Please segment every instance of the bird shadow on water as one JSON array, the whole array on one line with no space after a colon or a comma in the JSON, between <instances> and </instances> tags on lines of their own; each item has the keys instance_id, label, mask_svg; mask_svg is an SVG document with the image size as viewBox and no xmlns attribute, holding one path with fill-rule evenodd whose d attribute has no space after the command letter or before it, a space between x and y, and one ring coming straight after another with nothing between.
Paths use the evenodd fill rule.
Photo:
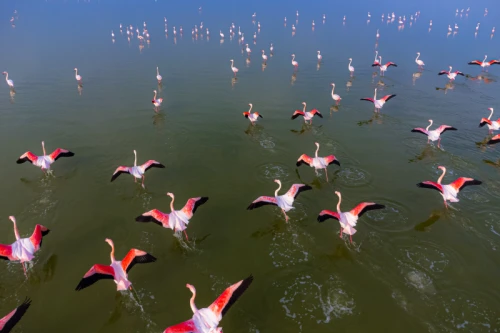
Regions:
<instances>
[{"instance_id":1,"label":"bird shadow on water","mask_svg":"<svg viewBox=\"0 0 500 333\"><path fill-rule=\"evenodd\" d=\"M310 131L313 130L313 126L309 124L303 123L301 130L297 130L293 129L290 130L292 133L300 135ZM319 129L324 125L318 125L320 126L318 126L314 128Z\"/></svg>"},{"instance_id":2,"label":"bird shadow on water","mask_svg":"<svg viewBox=\"0 0 500 333\"><path fill-rule=\"evenodd\" d=\"M359 126L370 125L373 123L382 124L383 122L383 115L377 112L374 112L374 113L370 119L362 121L358 121L357 124Z\"/></svg>"},{"instance_id":3,"label":"bird shadow on water","mask_svg":"<svg viewBox=\"0 0 500 333\"><path fill-rule=\"evenodd\" d=\"M436 157L436 151L435 147L432 146L434 145L427 144L424 148L421 153L415 156L415 157L408 160L408 163L412 163L422 161L427 159L431 159L435 157Z\"/></svg>"},{"instance_id":4,"label":"bird shadow on water","mask_svg":"<svg viewBox=\"0 0 500 333\"><path fill-rule=\"evenodd\" d=\"M208 234L200 238L195 238L197 237L190 236L188 241L184 238L184 234L180 232L174 232L173 235L177 241L172 243L172 251L176 253L186 254L194 252L198 252L202 251L198 249L198 245L208 238L212 234Z\"/></svg>"},{"instance_id":5,"label":"bird shadow on water","mask_svg":"<svg viewBox=\"0 0 500 333\"><path fill-rule=\"evenodd\" d=\"M414 230L417 231L423 232L428 231L428 227L429 228L439 220L442 216L442 212L438 211L435 211L431 213L430 217L426 220L422 222L415 225Z\"/></svg>"},{"instance_id":6,"label":"bird shadow on water","mask_svg":"<svg viewBox=\"0 0 500 333\"><path fill-rule=\"evenodd\" d=\"M346 260L352 262L354 262L354 257L351 250L350 250L348 245L346 244L337 244L333 250L332 252L326 253L321 256L321 257L325 258L330 261L335 261Z\"/></svg>"},{"instance_id":7,"label":"bird shadow on water","mask_svg":"<svg viewBox=\"0 0 500 333\"><path fill-rule=\"evenodd\" d=\"M152 117L152 122L155 127L162 128L165 123L166 119L166 115L161 113L155 113Z\"/></svg>"},{"instance_id":8,"label":"bird shadow on water","mask_svg":"<svg viewBox=\"0 0 500 333\"><path fill-rule=\"evenodd\" d=\"M496 161L488 160L484 159L483 161L484 163L492 166L495 167L499 168L500 166L500 158L499 160L495 162Z\"/></svg>"}]
</instances>

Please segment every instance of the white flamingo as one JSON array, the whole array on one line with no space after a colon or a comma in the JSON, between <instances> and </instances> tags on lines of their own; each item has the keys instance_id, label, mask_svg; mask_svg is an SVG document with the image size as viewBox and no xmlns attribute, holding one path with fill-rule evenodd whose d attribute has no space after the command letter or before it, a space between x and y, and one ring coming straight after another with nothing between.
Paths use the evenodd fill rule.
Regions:
<instances>
[{"instance_id":1,"label":"white flamingo","mask_svg":"<svg viewBox=\"0 0 500 333\"><path fill-rule=\"evenodd\" d=\"M231 62L231 66L230 66L232 71L233 71L235 78L236 76L236 75L238 72L239 71L238 68L234 67L234 60L232 59L229 61Z\"/></svg>"},{"instance_id":2,"label":"white flamingo","mask_svg":"<svg viewBox=\"0 0 500 333\"><path fill-rule=\"evenodd\" d=\"M352 76L354 72L355 69L354 68L351 64L352 62L352 58L349 58L349 62L348 69L350 71L351 75Z\"/></svg>"},{"instance_id":3,"label":"white flamingo","mask_svg":"<svg viewBox=\"0 0 500 333\"><path fill-rule=\"evenodd\" d=\"M331 95L332 99L337 102L335 103L338 104L342 98L337 94L334 94L335 84L336 83L331 83L332 88Z\"/></svg>"},{"instance_id":4,"label":"white flamingo","mask_svg":"<svg viewBox=\"0 0 500 333\"><path fill-rule=\"evenodd\" d=\"M159 73L159 69L157 66L156 70L157 68L157 76L156 76L158 83L161 83L162 79L162 77Z\"/></svg>"},{"instance_id":5,"label":"white flamingo","mask_svg":"<svg viewBox=\"0 0 500 333\"><path fill-rule=\"evenodd\" d=\"M4 71L3 73L6 77L5 80L6 78L6 82L11 89L14 89L14 84L13 80L9 79L8 78L8 72Z\"/></svg>"},{"instance_id":6,"label":"white flamingo","mask_svg":"<svg viewBox=\"0 0 500 333\"><path fill-rule=\"evenodd\" d=\"M415 60L416 64L420 67L418 68L422 68L425 65L423 61L419 59L420 53L421 52L417 52L417 56Z\"/></svg>"},{"instance_id":7,"label":"white flamingo","mask_svg":"<svg viewBox=\"0 0 500 333\"><path fill-rule=\"evenodd\" d=\"M83 81L82 80L82 78L78 73L78 69L76 68L74 68L75 74L75 79L79 82Z\"/></svg>"}]
</instances>

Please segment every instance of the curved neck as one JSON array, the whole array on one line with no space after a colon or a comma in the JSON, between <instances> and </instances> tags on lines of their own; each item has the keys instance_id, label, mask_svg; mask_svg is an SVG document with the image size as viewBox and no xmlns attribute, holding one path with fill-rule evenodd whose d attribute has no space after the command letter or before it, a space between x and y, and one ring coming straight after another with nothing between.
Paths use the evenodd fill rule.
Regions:
<instances>
[{"instance_id":1,"label":"curved neck","mask_svg":"<svg viewBox=\"0 0 500 333\"><path fill-rule=\"evenodd\" d=\"M116 261L115 259L114 252L114 244L112 243L109 245L111 246L110 259L112 263Z\"/></svg>"},{"instance_id":2,"label":"curved neck","mask_svg":"<svg viewBox=\"0 0 500 333\"><path fill-rule=\"evenodd\" d=\"M382 64L382 58L383 57L379 56L379 63Z\"/></svg>"},{"instance_id":3,"label":"curved neck","mask_svg":"<svg viewBox=\"0 0 500 333\"><path fill-rule=\"evenodd\" d=\"M453 72L452 71L452 66L450 66L449 69L449 73Z\"/></svg>"},{"instance_id":4,"label":"curved neck","mask_svg":"<svg viewBox=\"0 0 500 333\"><path fill-rule=\"evenodd\" d=\"M275 195L277 198L279 190L281 189L281 182L278 182L278 186L279 185L277 190L275 191Z\"/></svg>"},{"instance_id":5,"label":"curved neck","mask_svg":"<svg viewBox=\"0 0 500 333\"><path fill-rule=\"evenodd\" d=\"M248 112L250 113L253 107L253 105L250 105L250 108Z\"/></svg>"},{"instance_id":6,"label":"curved neck","mask_svg":"<svg viewBox=\"0 0 500 333\"><path fill-rule=\"evenodd\" d=\"M46 154L45 145L44 147L44 142L42 142L42 149L44 157Z\"/></svg>"},{"instance_id":7,"label":"curved neck","mask_svg":"<svg viewBox=\"0 0 500 333\"><path fill-rule=\"evenodd\" d=\"M157 94L156 90L155 92L154 90L154 98L152 99L156 100Z\"/></svg>"},{"instance_id":8,"label":"curved neck","mask_svg":"<svg viewBox=\"0 0 500 333\"><path fill-rule=\"evenodd\" d=\"M336 86L332 85L332 90L331 93L333 97L335 87Z\"/></svg>"},{"instance_id":9,"label":"curved neck","mask_svg":"<svg viewBox=\"0 0 500 333\"><path fill-rule=\"evenodd\" d=\"M486 62L487 56L486 54L483 61L484 62Z\"/></svg>"},{"instance_id":10,"label":"curved neck","mask_svg":"<svg viewBox=\"0 0 500 333\"><path fill-rule=\"evenodd\" d=\"M319 145L317 145L317 148L315 152L315 157L318 158Z\"/></svg>"},{"instance_id":11,"label":"curved neck","mask_svg":"<svg viewBox=\"0 0 500 333\"><path fill-rule=\"evenodd\" d=\"M192 295L192 297L190 299L190 306L194 314L195 313L198 311L198 310L195 304L196 291L193 286L193 289L191 289Z\"/></svg>"},{"instance_id":12,"label":"curved neck","mask_svg":"<svg viewBox=\"0 0 500 333\"><path fill-rule=\"evenodd\" d=\"M442 179L443 179L446 172L446 170L447 169L443 168L443 172L441 176L438 178L437 183L440 184L441 184Z\"/></svg>"},{"instance_id":13,"label":"curved neck","mask_svg":"<svg viewBox=\"0 0 500 333\"><path fill-rule=\"evenodd\" d=\"M75 76L79 75L78 74L78 70L76 68L75 70Z\"/></svg>"},{"instance_id":14,"label":"curved neck","mask_svg":"<svg viewBox=\"0 0 500 333\"><path fill-rule=\"evenodd\" d=\"M174 204L175 196L173 195L171 196L172 202L171 200L170 207L172 213L175 209L174 208Z\"/></svg>"},{"instance_id":15,"label":"curved neck","mask_svg":"<svg viewBox=\"0 0 500 333\"><path fill-rule=\"evenodd\" d=\"M231 67L234 67L234 60L231 60Z\"/></svg>"},{"instance_id":16,"label":"curved neck","mask_svg":"<svg viewBox=\"0 0 500 333\"><path fill-rule=\"evenodd\" d=\"M377 93L377 89L375 89L374 94L374 100L376 100Z\"/></svg>"},{"instance_id":17,"label":"curved neck","mask_svg":"<svg viewBox=\"0 0 500 333\"><path fill-rule=\"evenodd\" d=\"M417 61L420 55L421 54L417 54L417 56L415 60L416 61Z\"/></svg>"},{"instance_id":18,"label":"curved neck","mask_svg":"<svg viewBox=\"0 0 500 333\"><path fill-rule=\"evenodd\" d=\"M303 112L306 112L306 103L304 103L303 106Z\"/></svg>"},{"instance_id":19,"label":"curved neck","mask_svg":"<svg viewBox=\"0 0 500 333\"><path fill-rule=\"evenodd\" d=\"M351 66L352 60L352 58L349 63L349 66Z\"/></svg>"},{"instance_id":20,"label":"curved neck","mask_svg":"<svg viewBox=\"0 0 500 333\"><path fill-rule=\"evenodd\" d=\"M292 58L292 63L294 61L295 57L295 55L293 55Z\"/></svg>"},{"instance_id":21,"label":"curved neck","mask_svg":"<svg viewBox=\"0 0 500 333\"><path fill-rule=\"evenodd\" d=\"M134 167L137 166L137 154L135 150L134 153Z\"/></svg>"},{"instance_id":22,"label":"curved neck","mask_svg":"<svg viewBox=\"0 0 500 333\"><path fill-rule=\"evenodd\" d=\"M491 119L492 116L494 111L493 108L491 108L489 117L487 118L490 119Z\"/></svg>"},{"instance_id":23,"label":"curved neck","mask_svg":"<svg viewBox=\"0 0 500 333\"><path fill-rule=\"evenodd\" d=\"M431 123L426 127L427 132L431 126L432 126L433 122L432 120L428 121Z\"/></svg>"},{"instance_id":24,"label":"curved neck","mask_svg":"<svg viewBox=\"0 0 500 333\"><path fill-rule=\"evenodd\" d=\"M159 70L157 66L157 75L159 75Z\"/></svg>"},{"instance_id":25,"label":"curved neck","mask_svg":"<svg viewBox=\"0 0 500 333\"><path fill-rule=\"evenodd\" d=\"M14 231L16 239L16 240L20 240L20 236L19 233L15 219L12 219L13 223Z\"/></svg>"},{"instance_id":26,"label":"curved neck","mask_svg":"<svg viewBox=\"0 0 500 333\"><path fill-rule=\"evenodd\" d=\"M340 207L342 198L340 192L338 195L337 193L339 200L337 206L337 211L340 215L341 212Z\"/></svg>"},{"instance_id":27,"label":"curved neck","mask_svg":"<svg viewBox=\"0 0 500 333\"><path fill-rule=\"evenodd\" d=\"M8 72L5 73L6 77L6 81L8 81Z\"/></svg>"}]
</instances>

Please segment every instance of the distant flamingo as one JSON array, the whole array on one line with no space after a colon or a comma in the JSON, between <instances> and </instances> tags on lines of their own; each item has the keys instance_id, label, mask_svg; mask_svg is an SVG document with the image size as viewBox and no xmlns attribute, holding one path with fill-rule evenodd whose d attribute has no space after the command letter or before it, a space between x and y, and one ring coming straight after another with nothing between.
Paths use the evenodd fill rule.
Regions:
<instances>
[{"instance_id":1,"label":"distant flamingo","mask_svg":"<svg viewBox=\"0 0 500 333\"><path fill-rule=\"evenodd\" d=\"M234 284L228 288L207 308L198 309L195 304L196 291L195 287L186 283L186 287L191 291L192 295L190 302L190 306L193 313L192 319L186 321L176 325L168 327L163 333L222 333L222 328L218 327L219 323L230 308L239 298L250 285L253 280L253 276L249 276L249 277Z\"/></svg>"},{"instance_id":2,"label":"distant flamingo","mask_svg":"<svg viewBox=\"0 0 500 333\"><path fill-rule=\"evenodd\" d=\"M0 332L2 333L6 333L11 332L14 326L18 323L25 313L30 306L32 301L28 298L26 298L22 304L2 318L0 320Z\"/></svg>"},{"instance_id":3,"label":"distant flamingo","mask_svg":"<svg viewBox=\"0 0 500 333\"><path fill-rule=\"evenodd\" d=\"M492 60L488 62L486 62L487 56L486 54L483 61L475 60L467 63L470 65L478 65L482 67L483 69L492 66L490 65L500 64L500 60Z\"/></svg>"},{"instance_id":4,"label":"distant flamingo","mask_svg":"<svg viewBox=\"0 0 500 333\"><path fill-rule=\"evenodd\" d=\"M379 39L380 35L379 33L379 29L377 29L376 34L376 39Z\"/></svg>"},{"instance_id":5,"label":"distant flamingo","mask_svg":"<svg viewBox=\"0 0 500 333\"><path fill-rule=\"evenodd\" d=\"M315 146L316 144L317 148L315 152L315 157L313 158L303 153L296 162L296 166L299 166L304 163L311 167L315 168L316 174L318 169L324 169L325 171L326 179L328 183L327 167L332 164L336 164L340 167L340 163L333 154L325 157L318 157L318 153L320 145L316 141Z\"/></svg>"},{"instance_id":6,"label":"distant flamingo","mask_svg":"<svg viewBox=\"0 0 500 333\"><path fill-rule=\"evenodd\" d=\"M442 175L438 178L437 182L427 181L422 182L417 184L417 187L434 189L440 192L443 198L446 209L448 205L446 201L455 202L459 202L459 199L457 198L459 191L463 189L465 186L474 185L479 185L483 183L478 180L471 178L461 177L457 179L453 182L445 185L441 184L441 182L446 172L446 168L443 166L438 166L438 169L441 169L443 171Z\"/></svg>"},{"instance_id":7,"label":"distant flamingo","mask_svg":"<svg viewBox=\"0 0 500 333\"><path fill-rule=\"evenodd\" d=\"M152 104L154 105L156 110L158 110L158 109L161 105L163 101L163 98L157 98L157 92L158 91L154 90L154 96L152 100Z\"/></svg>"},{"instance_id":8,"label":"distant flamingo","mask_svg":"<svg viewBox=\"0 0 500 333\"><path fill-rule=\"evenodd\" d=\"M321 62L322 58L322 54L321 56L319 49L317 52L317 56L318 62Z\"/></svg>"},{"instance_id":9,"label":"distant flamingo","mask_svg":"<svg viewBox=\"0 0 500 333\"><path fill-rule=\"evenodd\" d=\"M348 69L350 72L352 77L353 73L354 75L354 70L355 70L353 66L351 65L352 61L352 58L349 58L349 62Z\"/></svg>"},{"instance_id":10,"label":"distant flamingo","mask_svg":"<svg viewBox=\"0 0 500 333\"><path fill-rule=\"evenodd\" d=\"M298 63L299 62L295 61L295 54L292 54L292 62L291 62L292 64L295 68L296 70L298 67Z\"/></svg>"},{"instance_id":11,"label":"distant flamingo","mask_svg":"<svg viewBox=\"0 0 500 333\"><path fill-rule=\"evenodd\" d=\"M372 64L372 67L377 66L381 67L380 68L380 71L383 76L386 71L387 71L388 67L392 66L397 67L397 64L393 63L394 62L389 62L383 65L382 64L382 58L383 57L379 56L379 63L377 64Z\"/></svg>"},{"instance_id":12,"label":"distant flamingo","mask_svg":"<svg viewBox=\"0 0 500 333\"><path fill-rule=\"evenodd\" d=\"M424 129L422 128L415 128L410 132L415 132L424 134L429 137L428 138L428 144L430 140L431 141L438 141L438 147L440 147L441 134L448 130L457 130L457 129L451 126L446 125L442 125L437 128L437 129L433 130L429 130L433 123L433 119L429 119L430 124Z\"/></svg>"},{"instance_id":13,"label":"distant flamingo","mask_svg":"<svg viewBox=\"0 0 500 333\"><path fill-rule=\"evenodd\" d=\"M78 73L78 69L76 68L74 68L75 74L75 78L80 84L82 80L82 78Z\"/></svg>"},{"instance_id":14,"label":"distant flamingo","mask_svg":"<svg viewBox=\"0 0 500 333\"><path fill-rule=\"evenodd\" d=\"M376 55L375 56L374 62L373 62L372 66L378 66L380 63L378 57L378 51L375 51Z\"/></svg>"},{"instance_id":15,"label":"distant flamingo","mask_svg":"<svg viewBox=\"0 0 500 333\"><path fill-rule=\"evenodd\" d=\"M342 98L337 94L334 94L335 84L336 83L331 83L332 87L331 96L334 101L336 101L337 106L338 104Z\"/></svg>"},{"instance_id":16,"label":"distant flamingo","mask_svg":"<svg viewBox=\"0 0 500 333\"><path fill-rule=\"evenodd\" d=\"M246 51L248 56L250 56L251 52L251 49L249 48L249 44L246 44Z\"/></svg>"},{"instance_id":17,"label":"distant flamingo","mask_svg":"<svg viewBox=\"0 0 500 333\"><path fill-rule=\"evenodd\" d=\"M455 80L457 75L465 76L464 75L462 72L458 71L452 72L452 66L449 66L449 71L444 71L444 70L439 72L438 75L447 75L447 76L451 81Z\"/></svg>"},{"instance_id":18,"label":"distant flamingo","mask_svg":"<svg viewBox=\"0 0 500 333\"><path fill-rule=\"evenodd\" d=\"M280 207L284 215L287 223L289 219L286 213L290 210L294 208L293 205L294 199L296 199L299 193L313 188L309 186L304 184L293 184L286 194L280 196L278 193L282 186L280 180L276 179L274 180L279 186L275 193L274 197L266 196L262 196L253 201L248 207L247 209L250 210L266 205L274 205Z\"/></svg>"},{"instance_id":19,"label":"distant flamingo","mask_svg":"<svg viewBox=\"0 0 500 333\"><path fill-rule=\"evenodd\" d=\"M41 168L44 172L50 169L51 164L61 157L71 157L75 154L65 149L58 148L49 155L47 155L45 150L44 141L42 141L42 148L43 154L42 156L38 156L29 151L20 156L16 163L21 164L25 162L29 162L36 166Z\"/></svg>"},{"instance_id":20,"label":"distant flamingo","mask_svg":"<svg viewBox=\"0 0 500 333\"><path fill-rule=\"evenodd\" d=\"M134 162L134 167L119 166L112 175L111 182L113 182L120 174L125 173L131 174L134 178L134 183L138 179L142 178L142 187L145 188L144 184L145 178L145 172L151 168L155 167L158 168L165 168L165 166L159 162L154 160L149 160L143 164L139 166L137 164L137 154L135 149L133 152L135 157Z\"/></svg>"},{"instance_id":21,"label":"distant flamingo","mask_svg":"<svg viewBox=\"0 0 500 333\"><path fill-rule=\"evenodd\" d=\"M257 122L259 117L262 118L264 117L257 112L251 113L252 107L253 109L253 104L251 103L249 103L250 108L247 112L243 112L243 115L248 119L249 119L253 126L256 122Z\"/></svg>"},{"instance_id":22,"label":"distant flamingo","mask_svg":"<svg viewBox=\"0 0 500 333\"><path fill-rule=\"evenodd\" d=\"M306 104L307 103L303 102L303 111L297 110L294 112L291 118L292 119L294 119L298 117L299 116L303 116L305 122L309 121L310 123L311 125L312 123L312 118L316 115L320 117L321 118L323 118L322 114L316 109L314 109L310 111L306 111Z\"/></svg>"},{"instance_id":23,"label":"distant flamingo","mask_svg":"<svg viewBox=\"0 0 500 333\"><path fill-rule=\"evenodd\" d=\"M270 50L271 56L273 53L274 47L272 42L270 45Z\"/></svg>"},{"instance_id":24,"label":"distant flamingo","mask_svg":"<svg viewBox=\"0 0 500 333\"><path fill-rule=\"evenodd\" d=\"M90 286L101 279L113 279L117 286L117 290L121 291L129 289L132 290L131 283L128 279L128 273L135 264L140 264L153 262L157 261L155 257L148 253L137 249L131 249L123 259L122 261L116 261L114 254L115 250L113 240L106 238L105 240L111 247L110 260L111 258L111 265L94 264L91 268L84 276L79 283L76 288L77 291L81 290Z\"/></svg>"},{"instance_id":25,"label":"distant flamingo","mask_svg":"<svg viewBox=\"0 0 500 333\"><path fill-rule=\"evenodd\" d=\"M13 225L16 241L10 245L6 245L0 244L0 259L3 259L11 261L20 261L26 275L26 269L24 263L33 260L35 253L40 249L42 242L42 238L49 233L50 230L43 226L38 224L35 225L35 228L31 236L26 238L21 238L17 226L15 216L9 216L9 218L13 223Z\"/></svg>"},{"instance_id":26,"label":"distant flamingo","mask_svg":"<svg viewBox=\"0 0 500 333\"><path fill-rule=\"evenodd\" d=\"M377 99L377 88L375 88L374 98L361 98L361 100L364 100L369 101L373 103L375 108L375 112L379 112L387 101L396 96L395 94L389 95L387 95L378 100Z\"/></svg>"},{"instance_id":27,"label":"distant flamingo","mask_svg":"<svg viewBox=\"0 0 500 333\"><path fill-rule=\"evenodd\" d=\"M482 118L480 122L479 127L483 127L483 126L487 125L490 135L493 131L497 130L500 130L500 118L495 121L495 120L492 121L490 120L493 114L494 109L492 108L488 108L489 111L490 109L490 114L488 118Z\"/></svg>"},{"instance_id":28,"label":"distant flamingo","mask_svg":"<svg viewBox=\"0 0 500 333\"><path fill-rule=\"evenodd\" d=\"M159 73L159 69L157 65L157 75L156 77L159 84L160 84L162 80L162 77ZM155 97L154 99L156 99ZM161 102L160 103L161 105Z\"/></svg>"},{"instance_id":29,"label":"distant flamingo","mask_svg":"<svg viewBox=\"0 0 500 333\"><path fill-rule=\"evenodd\" d=\"M340 238L342 238L343 233L349 234L350 241L352 244L352 236L358 231L353 227L355 227L359 218L365 213L372 210L382 209L386 207L383 205L371 202L363 202L359 204L353 209L347 212L342 212L340 208L341 200L341 193L337 191L335 193L339 199L337 206L337 213L329 210L322 210L319 214L317 219L320 223L330 218L335 219L339 221L341 227L340 232Z\"/></svg>"},{"instance_id":30,"label":"distant flamingo","mask_svg":"<svg viewBox=\"0 0 500 333\"><path fill-rule=\"evenodd\" d=\"M415 61L417 64L419 68L423 68L424 64L425 65L423 61L419 59L420 53L421 52L417 52L417 56L415 60Z\"/></svg>"},{"instance_id":31,"label":"distant flamingo","mask_svg":"<svg viewBox=\"0 0 500 333\"><path fill-rule=\"evenodd\" d=\"M268 58L266 54L265 56L265 52L266 51L262 50L262 58L265 65L266 63Z\"/></svg>"},{"instance_id":32,"label":"distant flamingo","mask_svg":"<svg viewBox=\"0 0 500 333\"><path fill-rule=\"evenodd\" d=\"M238 72L239 71L238 68L234 67L234 60L232 59L230 60L231 64L231 70L233 71L234 75L235 78L236 76L236 75Z\"/></svg>"},{"instance_id":33,"label":"distant flamingo","mask_svg":"<svg viewBox=\"0 0 500 333\"><path fill-rule=\"evenodd\" d=\"M169 228L176 232L184 232L187 241L189 239L185 230L190 220L193 216L197 208L208 201L208 197L200 197L190 198L181 210L174 210L174 201L175 199L174 194L170 192L166 194L172 198L170 205L171 212L167 214L155 209L142 214L136 218L136 222L153 222L165 228Z\"/></svg>"},{"instance_id":34,"label":"distant flamingo","mask_svg":"<svg viewBox=\"0 0 500 333\"><path fill-rule=\"evenodd\" d=\"M10 89L14 89L14 85L13 81L14 80L8 79L8 72L4 71L2 74L6 76L6 82L10 88Z\"/></svg>"},{"instance_id":35,"label":"distant flamingo","mask_svg":"<svg viewBox=\"0 0 500 333\"><path fill-rule=\"evenodd\" d=\"M223 39L224 39L224 35L220 29L220 38Z\"/></svg>"}]
</instances>

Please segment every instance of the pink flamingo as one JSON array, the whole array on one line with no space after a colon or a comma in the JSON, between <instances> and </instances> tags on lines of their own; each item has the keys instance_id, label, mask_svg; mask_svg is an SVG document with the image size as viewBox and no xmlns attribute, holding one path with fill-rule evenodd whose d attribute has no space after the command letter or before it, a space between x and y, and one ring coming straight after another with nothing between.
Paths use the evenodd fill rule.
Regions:
<instances>
[{"instance_id":1,"label":"pink flamingo","mask_svg":"<svg viewBox=\"0 0 500 333\"><path fill-rule=\"evenodd\" d=\"M347 212L342 212L340 208L341 200L341 193L337 191L335 193L339 199L337 206L337 213L329 210L322 210L319 214L317 219L320 223L330 218L335 219L339 221L341 227L340 232L340 239L344 233L348 234L350 239L350 243L352 243L352 236L358 231L353 227L355 227L359 218L365 213L371 210L382 209L386 207L383 205L371 202L363 202L359 204L353 209Z\"/></svg>"},{"instance_id":2,"label":"pink flamingo","mask_svg":"<svg viewBox=\"0 0 500 333\"><path fill-rule=\"evenodd\" d=\"M163 98L157 98L157 92L158 91L154 90L154 96L152 100L152 104L154 105L156 110L158 110L158 109L161 105L163 101Z\"/></svg>"},{"instance_id":3,"label":"pink flamingo","mask_svg":"<svg viewBox=\"0 0 500 333\"><path fill-rule=\"evenodd\" d=\"M396 96L395 94L387 95L378 100L377 99L377 88L375 88L374 97L372 98L363 98L359 99L362 100L369 101L373 103L375 108L374 112L380 112L381 109L387 101Z\"/></svg>"},{"instance_id":4,"label":"pink flamingo","mask_svg":"<svg viewBox=\"0 0 500 333\"><path fill-rule=\"evenodd\" d=\"M42 156L38 156L29 151L20 156L16 162L17 164L21 164L25 162L29 162L36 166L41 168L44 172L50 169L51 164L61 157L70 157L74 156L74 153L64 149L58 148L49 155L47 155L45 150L44 141L41 141L43 154Z\"/></svg>"},{"instance_id":5,"label":"pink flamingo","mask_svg":"<svg viewBox=\"0 0 500 333\"><path fill-rule=\"evenodd\" d=\"M151 168L155 167L158 168L165 168L165 166L159 162L154 160L149 160L143 164L138 166L137 163L137 154L135 149L134 152L135 157L134 162L134 167L119 166L112 175L111 182L113 182L120 174L125 173L131 174L134 178L134 183L138 179L142 178L142 187L145 188L144 184L145 178L145 172Z\"/></svg>"},{"instance_id":6,"label":"pink flamingo","mask_svg":"<svg viewBox=\"0 0 500 333\"><path fill-rule=\"evenodd\" d=\"M109 266L100 264L93 265L89 271L84 276L79 283L76 288L77 291L81 290L90 286L101 279L113 279L117 286L117 290L120 291L129 289L132 290L131 283L128 279L128 273L135 264L155 262L156 258L147 252L136 249L131 249L123 259L122 261L116 261L114 254L114 242L110 239L106 238L105 240L111 247L111 251L110 255L111 263Z\"/></svg>"},{"instance_id":7,"label":"pink flamingo","mask_svg":"<svg viewBox=\"0 0 500 333\"><path fill-rule=\"evenodd\" d=\"M335 84L336 83L331 83L332 88L331 95L332 98L335 102L336 100L336 104L337 106L342 98L337 94L334 94Z\"/></svg>"},{"instance_id":8,"label":"pink flamingo","mask_svg":"<svg viewBox=\"0 0 500 333\"><path fill-rule=\"evenodd\" d=\"M253 280L253 276L249 276L249 277L234 284L229 287L207 308L198 309L195 304L196 291L195 287L186 283L186 287L191 291L192 295L190 302L190 306L193 313L192 319L186 321L176 325L168 327L163 333L222 333L222 328L218 327L219 323L230 308L239 298L250 285Z\"/></svg>"},{"instance_id":9,"label":"pink flamingo","mask_svg":"<svg viewBox=\"0 0 500 333\"><path fill-rule=\"evenodd\" d=\"M314 109L310 111L306 111L306 103L304 102L302 102L303 106L303 111L297 110L294 112L291 118L291 119L295 119L299 116L303 116L305 122L309 121L310 123L311 125L312 123L312 118L317 115L318 116L321 118L323 118L322 114L316 109Z\"/></svg>"},{"instance_id":10,"label":"pink flamingo","mask_svg":"<svg viewBox=\"0 0 500 333\"><path fill-rule=\"evenodd\" d=\"M438 147L440 147L441 134L448 130L457 130L457 129L451 126L447 125L442 125L437 128L437 129L433 130L429 130L433 123L433 119L429 119L430 124L424 129L422 128L415 128L410 132L415 132L425 134L428 138L428 144L430 140L431 141L438 141Z\"/></svg>"},{"instance_id":11,"label":"pink flamingo","mask_svg":"<svg viewBox=\"0 0 500 333\"><path fill-rule=\"evenodd\" d=\"M464 76L464 74L462 72L458 71L452 72L452 66L449 66L449 71L445 71L443 70L438 73L438 75L447 75L447 77L451 80L449 81L454 81L458 75Z\"/></svg>"},{"instance_id":12,"label":"pink flamingo","mask_svg":"<svg viewBox=\"0 0 500 333\"><path fill-rule=\"evenodd\" d=\"M490 134L494 131L500 129L500 118L495 121L494 119L492 122L491 118L493 114L494 109L492 108L488 108L489 111L490 109L490 114L488 118L482 118L480 122L479 127L483 127L483 126L487 125Z\"/></svg>"},{"instance_id":13,"label":"pink flamingo","mask_svg":"<svg viewBox=\"0 0 500 333\"><path fill-rule=\"evenodd\" d=\"M13 328L20 320L23 316L31 304L31 300L27 297L22 304L2 318L0 320L0 332L2 333L6 333L10 332Z\"/></svg>"},{"instance_id":14,"label":"pink flamingo","mask_svg":"<svg viewBox=\"0 0 500 333\"><path fill-rule=\"evenodd\" d=\"M443 166L438 166L438 169L441 169L443 171L442 175L438 178L437 182L427 181L422 182L417 184L418 187L424 188L428 188L433 189L439 191L443 198L446 209L448 205L446 201L455 202L459 202L459 199L457 197L460 190L467 186L472 185L479 185L483 183L478 180L471 178L461 177L449 184L443 185L441 182L446 172L446 168Z\"/></svg>"},{"instance_id":15,"label":"pink flamingo","mask_svg":"<svg viewBox=\"0 0 500 333\"><path fill-rule=\"evenodd\" d=\"M82 79L82 78L78 73L78 69L76 68L74 68L75 74L75 78L77 81L77 82L81 83Z\"/></svg>"},{"instance_id":16,"label":"pink flamingo","mask_svg":"<svg viewBox=\"0 0 500 333\"><path fill-rule=\"evenodd\" d=\"M318 169L325 169L326 179L328 182L327 167L332 164L336 164L340 167L340 163L333 154L325 157L318 157L318 153L320 145L317 141L315 144L317 148L315 152L315 157L313 158L303 153L296 162L296 166L299 166L304 163L311 167L315 168L316 174Z\"/></svg>"},{"instance_id":17,"label":"pink flamingo","mask_svg":"<svg viewBox=\"0 0 500 333\"><path fill-rule=\"evenodd\" d=\"M488 62L486 62L487 56L486 54L483 61L475 60L467 63L470 65L478 65L482 67L483 69L492 66L490 65L500 64L500 60L492 60Z\"/></svg>"},{"instance_id":18,"label":"pink flamingo","mask_svg":"<svg viewBox=\"0 0 500 333\"><path fill-rule=\"evenodd\" d=\"M239 71L238 68L234 67L234 60L232 59L230 60L231 64L231 70L233 71L234 75L235 78L236 76L236 75L238 72Z\"/></svg>"},{"instance_id":19,"label":"pink flamingo","mask_svg":"<svg viewBox=\"0 0 500 333\"><path fill-rule=\"evenodd\" d=\"M262 118L264 117L257 112L251 113L251 111L253 107L252 103L249 103L250 108L248 112L243 112L243 115L248 119L249 119L252 125L255 125L256 121L257 122L259 117Z\"/></svg>"},{"instance_id":20,"label":"pink flamingo","mask_svg":"<svg viewBox=\"0 0 500 333\"><path fill-rule=\"evenodd\" d=\"M208 197L200 197L190 198L181 210L174 210L174 201L175 199L174 194L170 192L166 194L172 198L170 205L171 212L167 214L155 209L146 212L136 218L136 222L153 222L165 228L170 228L175 232L182 231L185 235L187 241L189 239L185 230L191 219L199 206L200 206L208 201Z\"/></svg>"},{"instance_id":21,"label":"pink flamingo","mask_svg":"<svg viewBox=\"0 0 500 333\"><path fill-rule=\"evenodd\" d=\"M392 66L397 67L397 64L393 63L394 62L389 62L385 64L382 64L382 58L383 57L379 56L379 63L376 63L372 64L372 67L378 66L380 67L380 71L383 76L386 70L387 72L388 67Z\"/></svg>"},{"instance_id":22,"label":"pink flamingo","mask_svg":"<svg viewBox=\"0 0 500 333\"><path fill-rule=\"evenodd\" d=\"M298 67L298 63L295 59L295 54L292 54L292 62L291 62L295 69L296 71Z\"/></svg>"}]
</instances>

